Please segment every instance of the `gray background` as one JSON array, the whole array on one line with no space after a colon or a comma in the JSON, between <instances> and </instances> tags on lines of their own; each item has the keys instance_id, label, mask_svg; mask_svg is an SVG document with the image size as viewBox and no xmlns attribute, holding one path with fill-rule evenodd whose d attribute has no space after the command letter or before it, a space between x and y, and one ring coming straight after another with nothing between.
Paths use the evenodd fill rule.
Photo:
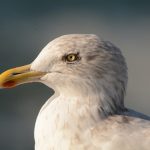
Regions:
<instances>
[{"instance_id":1,"label":"gray background","mask_svg":"<svg viewBox=\"0 0 150 150\"><path fill-rule=\"evenodd\" d=\"M33 61L43 47L54 38L64 34L75 33L93 33L113 42L122 49L123 53L126 58L129 70L129 81L126 99L125 100L126 106L150 115L150 68L150 45L150 1L142 0L111 0L73 0L75 1L67 0L58 1L54 0L29 0L0 0L0 72L12 67L27 64ZM51 95L52 91L42 84L33 83L33 84L22 85L13 89L5 90L0 90L0 150L33 150L34 148L33 132L34 128L34 123L39 110L43 104Z\"/></svg>"}]
</instances>

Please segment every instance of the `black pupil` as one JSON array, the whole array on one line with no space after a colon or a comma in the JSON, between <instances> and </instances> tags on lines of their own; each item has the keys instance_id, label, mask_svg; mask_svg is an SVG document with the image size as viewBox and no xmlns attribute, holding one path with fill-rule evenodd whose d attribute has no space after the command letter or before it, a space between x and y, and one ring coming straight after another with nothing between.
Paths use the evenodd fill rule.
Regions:
<instances>
[{"instance_id":1,"label":"black pupil","mask_svg":"<svg viewBox=\"0 0 150 150\"><path fill-rule=\"evenodd\" d=\"M74 57L71 55L70 58L71 59Z\"/></svg>"}]
</instances>

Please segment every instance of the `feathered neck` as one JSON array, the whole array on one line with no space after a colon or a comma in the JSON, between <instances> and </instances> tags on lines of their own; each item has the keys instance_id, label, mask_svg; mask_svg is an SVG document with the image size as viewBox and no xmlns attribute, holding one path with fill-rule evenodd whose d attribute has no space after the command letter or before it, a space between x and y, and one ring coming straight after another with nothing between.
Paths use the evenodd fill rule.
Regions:
<instances>
[{"instance_id":1,"label":"feathered neck","mask_svg":"<svg viewBox=\"0 0 150 150\"><path fill-rule=\"evenodd\" d=\"M123 88L116 87L119 85L110 84L106 84L106 82L101 80L102 81L100 81L90 84L92 82L87 83L84 85L83 83L79 84L74 87L75 84L73 84L69 86L59 86L59 88L57 88L58 94L60 98L59 101L64 100L66 101L64 102L69 104L68 105L72 107L71 105L75 105L77 106L75 110L73 111L78 111L78 109L83 108L85 108L84 109L88 107L88 111L92 114L93 112L97 114L94 115L101 118L104 118L110 115L117 114L118 114L125 110L124 105L124 92L125 92Z\"/></svg>"}]
</instances>

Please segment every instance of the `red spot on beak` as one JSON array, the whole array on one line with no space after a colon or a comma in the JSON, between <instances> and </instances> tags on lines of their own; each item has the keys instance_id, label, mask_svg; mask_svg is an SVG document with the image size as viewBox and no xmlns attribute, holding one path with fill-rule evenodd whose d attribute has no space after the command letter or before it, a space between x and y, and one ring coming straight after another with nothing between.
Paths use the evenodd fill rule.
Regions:
<instances>
[{"instance_id":1,"label":"red spot on beak","mask_svg":"<svg viewBox=\"0 0 150 150\"><path fill-rule=\"evenodd\" d=\"M15 86L16 84L16 82L12 80L11 80L9 81L8 81L4 83L3 82L3 87L6 88L11 88Z\"/></svg>"}]
</instances>

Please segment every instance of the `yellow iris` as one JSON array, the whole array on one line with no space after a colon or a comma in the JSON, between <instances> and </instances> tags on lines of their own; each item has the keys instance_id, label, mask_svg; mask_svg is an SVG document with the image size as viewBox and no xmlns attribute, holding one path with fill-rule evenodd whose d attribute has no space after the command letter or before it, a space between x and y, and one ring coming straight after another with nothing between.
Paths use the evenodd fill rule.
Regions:
<instances>
[{"instance_id":1,"label":"yellow iris","mask_svg":"<svg viewBox=\"0 0 150 150\"><path fill-rule=\"evenodd\" d=\"M69 54L66 56L66 60L69 62L72 62L76 60L77 60L77 55L75 54Z\"/></svg>"}]
</instances>

